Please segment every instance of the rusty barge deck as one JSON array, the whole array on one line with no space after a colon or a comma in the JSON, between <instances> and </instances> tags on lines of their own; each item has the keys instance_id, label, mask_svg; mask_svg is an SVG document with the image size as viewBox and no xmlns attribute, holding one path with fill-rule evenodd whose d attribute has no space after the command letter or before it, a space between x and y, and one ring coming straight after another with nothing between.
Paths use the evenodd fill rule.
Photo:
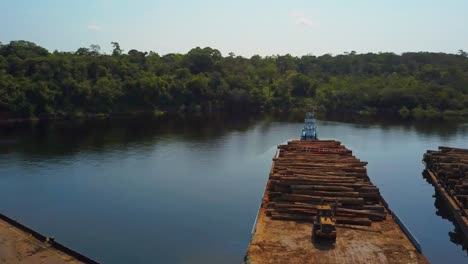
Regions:
<instances>
[{"instance_id":1,"label":"rusty barge deck","mask_svg":"<svg viewBox=\"0 0 468 264\"><path fill-rule=\"evenodd\" d=\"M245 262L254 264L259 263L429 263L421 253L418 242L396 216L391 212L375 186L369 180L365 166L367 163L355 158L352 153L337 141L328 140L306 141L292 140L286 145L280 145L274 158L266 188L253 231ZM315 206L323 202L337 204L337 236L336 243L314 240L312 233L312 222L316 212Z\"/></svg>"},{"instance_id":2,"label":"rusty barge deck","mask_svg":"<svg viewBox=\"0 0 468 264\"><path fill-rule=\"evenodd\" d=\"M91 264L96 264L99 263L39 233L0 213L0 264L4 263L7 264L37 264L41 263L52 264L63 264L61 263L76 264L82 263Z\"/></svg>"}]
</instances>

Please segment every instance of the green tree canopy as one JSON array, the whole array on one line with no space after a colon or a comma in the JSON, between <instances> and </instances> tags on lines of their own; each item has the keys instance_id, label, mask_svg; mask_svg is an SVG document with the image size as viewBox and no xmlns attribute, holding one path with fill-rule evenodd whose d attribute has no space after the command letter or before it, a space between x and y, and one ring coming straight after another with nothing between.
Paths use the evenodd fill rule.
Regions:
<instances>
[{"instance_id":1,"label":"green tree canopy","mask_svg":"<svg viewBox=\"0 0 468 264\"><path fill-rule=\"evenodd\" d=\"M392 53L376 53L359 54L353 51L334 56L329 54L319 56L309 55L298 57L289 54L263 57L258 55L247 58L230 53L224 58L219 50L208 47L191 49L187 54L161 54L130 49L125 55L118 42L112 42L112 55L102 54L100 46L95 44L80 48L75 52L50 52L31 42L20 40L0 45L0 116L21 116L68 115L76 113L107 113L137 111L275 111L279 112L314 109L325 114L356 114L392 116L400 118L436 118L468 115L468 58L466 52L460 50L454 54L419 52L409 52L399 55Z\"/></svg>"}]
</instances>

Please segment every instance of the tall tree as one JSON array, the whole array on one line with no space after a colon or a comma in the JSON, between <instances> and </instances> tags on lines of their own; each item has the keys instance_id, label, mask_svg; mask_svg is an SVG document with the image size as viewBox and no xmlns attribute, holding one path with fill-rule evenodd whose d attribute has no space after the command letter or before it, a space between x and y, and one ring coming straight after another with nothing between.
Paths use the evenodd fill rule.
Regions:
<instances>
[{"instance_id":1,"label":"tall tree","mask_svg":"<svg viewBox=\"0 0 468 264\"><path fill-rule=\"evenodd\" d=\"M458 51L458 54L463 57L468 57L468 53L461 49Z\"/></svg>"},{"instance_id":2,"label":"tall tree","mask_svg":"<svg viewBox=\"0 0 468 264\"><path fill-rule=\"evenodd\" d=\"M122 54L123 52L123 51L120 47L119 43L117 42L111 42L112 46L113 46L113 50L112 55L114 56L118 56Z\"/></svg>"},{"instance_id":3,"label":"tall tree","mask_svg":"<svg viewBox=\"0 0 468 264\"><path fill-rule=\"evenodd\" d=\"M96 56L98 56L100 54L101 48L99 45L95 44L91 44L90 47L90 51L91 55Z\"/></svg>"}]
</instances>

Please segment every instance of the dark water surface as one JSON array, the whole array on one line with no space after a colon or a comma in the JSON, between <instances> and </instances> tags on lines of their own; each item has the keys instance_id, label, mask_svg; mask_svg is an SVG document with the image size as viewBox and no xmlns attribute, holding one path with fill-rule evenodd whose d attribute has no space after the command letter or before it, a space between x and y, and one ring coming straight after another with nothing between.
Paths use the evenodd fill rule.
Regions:
<instances>
[{"instance_id":1,"label":"dark water surface","mask_svg":"<svg viewBox=\"0 0 468 264\"><path fill-rule=\"evenodd\" d=\"M76 122L59 121L46 123L0 126L0 211L39 231L51 236L82 253L105 263L240 263L249 241L251 228L262 196L276 145L298 136L303 125L299 122L280 121L267 117L237 119L230 118L161 120L146 118ZM424 152L442 145L468 148L468 124L364 124L318 121L319 137L340 140L360 158L369 162L368 169L372 181L377 185L390 205L421 242L424 253L432 263L468 263L466 251L450 241L448 233L455 228L450 222L436 215L433 187L423 179L421 158Z\"/></svg>"}]
</instances>

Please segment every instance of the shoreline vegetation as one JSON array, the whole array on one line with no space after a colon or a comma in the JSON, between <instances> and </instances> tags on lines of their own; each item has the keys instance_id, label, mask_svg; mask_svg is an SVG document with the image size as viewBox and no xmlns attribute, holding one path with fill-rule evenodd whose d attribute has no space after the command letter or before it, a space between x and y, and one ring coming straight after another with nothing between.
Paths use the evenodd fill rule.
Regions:
<instances>
[{"instance_id":1,"label":"shoreline vegetation","mask_svg":"<svg viewBox=\"0 0 468 264\"><path fill-rule=\"evenodd\" d=\"M117 42L112 42L113 49L112 54L101 53L99 45L92 45L88 48L80 48L75 52L51 52L31 42L25 41L12 41L7 44L0 44L0 122L17 122L31 120L54 119L108 118L118 115L137 115L148 114L156 116L180 114L241 113L284 113L301 115L312 108L321 117L347 115L375 118L381 117L406 120L437 120L468 119L468 54L462 50L455 54L420 52L410 52L399 55L392 53L377 53L358 54L354 51L334 56L328 54L320 56L308 55L300 57L282 55L261 57L257 55L247 58L230 53L225 58L217 49L196 47L185 54L172 54L160 55L154 52L142 52L133 49L125 53Z\"/></svg>"}]
</instances>

